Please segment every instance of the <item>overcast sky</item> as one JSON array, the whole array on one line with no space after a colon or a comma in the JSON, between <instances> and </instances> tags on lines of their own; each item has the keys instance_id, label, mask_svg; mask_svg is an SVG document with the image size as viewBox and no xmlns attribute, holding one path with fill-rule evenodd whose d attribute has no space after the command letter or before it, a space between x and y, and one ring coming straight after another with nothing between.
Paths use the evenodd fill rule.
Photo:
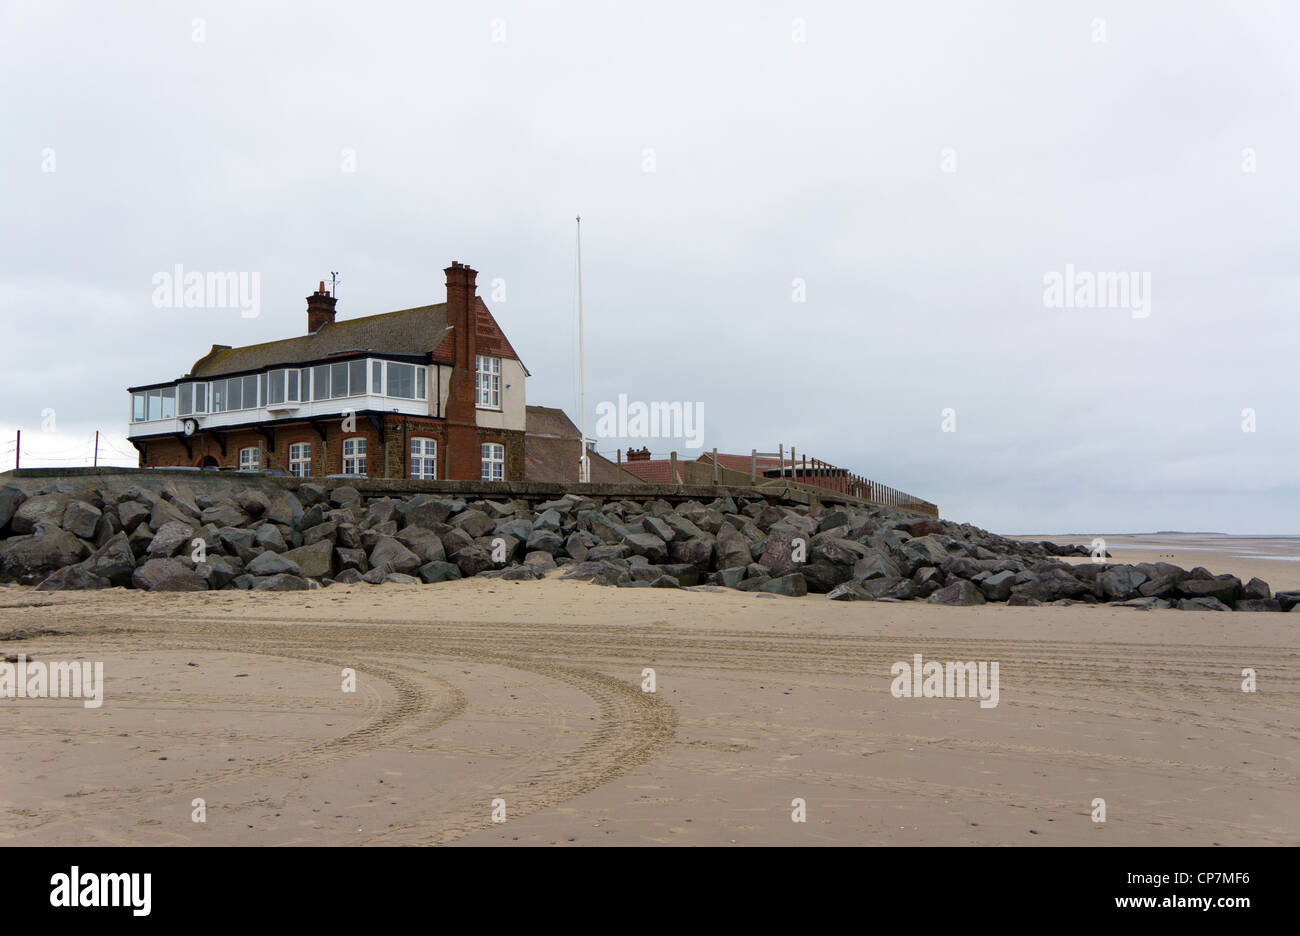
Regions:
<instances>
[{"instance_id":1,"label":"overcast sky","mask_svg":"<svg viewBox=\"0 0 1300 936\"><path fill-rule=\"evenodd\" d=\"M455 258L478 268L480 290L530 372L528 402L562 407L575 418L574 214L582 213L588 424L602 399L702 402L705 447L734 452L792 446L938 503L944 515L1004 532L1111 532L1167 529L1300 534L1297 207L1300 6L1287 3L655 3L633 11L610 3L7 3L0 7L0 314L5 352L0 384L0 468L12 467L13 429L23 428L25 466L44 455L81 460L94 431L126 453L127 386L178 378L214 343L242 345L304 333L306 295L337 269L340 319L443 301L443 268ZM259 273L261 310L155 308L153 275L175 268ZM1090 308L1085 294L1064 309L1045 302L1045 281L1074 271L1129 274L1150 284L1146 308ZM650 439L651 451L696 456L678 440ZM600 439L609 452L642 440Z\"/></svg>"}]
</instances>

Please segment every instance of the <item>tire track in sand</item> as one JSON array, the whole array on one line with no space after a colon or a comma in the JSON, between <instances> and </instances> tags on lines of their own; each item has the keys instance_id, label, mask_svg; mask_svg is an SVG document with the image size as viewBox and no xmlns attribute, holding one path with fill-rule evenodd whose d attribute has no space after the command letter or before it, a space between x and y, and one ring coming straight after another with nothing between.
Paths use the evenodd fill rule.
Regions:
<instances>
[{"instance_id":1,"label":"tire track in sand","mask_svg":"<svg viewBox=\"0 0 1300 936\"><path fill-rule=\"evenodd\" d=\"M636 686L595 672L526 660L497 658L492 662L559 680L595 700L601 722L592 736L577 749L561 757L557 763L527 777L502 784L497 794L506 800L507 819L524 816L586 793L651 760L669 747L675 737L678 715L672 707ZM471 833L492 826L490 802L467 803L432 820L396 826L366 840L363 844L376 845L420 844L447 845ZM520 768L513 776L522 777L528 770Z\"/></svg>"}]
</instances>

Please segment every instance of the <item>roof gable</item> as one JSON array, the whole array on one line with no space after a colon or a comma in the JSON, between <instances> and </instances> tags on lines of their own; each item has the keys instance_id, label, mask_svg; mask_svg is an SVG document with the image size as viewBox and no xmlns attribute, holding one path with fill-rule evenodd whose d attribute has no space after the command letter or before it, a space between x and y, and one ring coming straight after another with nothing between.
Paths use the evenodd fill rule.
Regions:
<instances>
[{"instance_id":1,"label":"roof gable","mask_svg":"<svg viewBox=\"0 0 1300 936\"><path fill-rule=\"evenodd\" d=\"M581 433L562 409L531 405L526 405L526 435L555 438L577 441Z\"/></svg>"},{"instance_id":2,"label":"roof gable","mask_svg":"<svg viewBox=\"0 0 1300 936\"><path fill-rule=\"evenodd\" d=\"M474 299L475 305L475 340L478 353L487 356L507 358L519 361L527 377L532 375L516 353L493 316L480 297L476 295ZM454 338L449 332L442 342L434 352L434 360L443 363L454 363Z\"/></svg>"}]
</instances>

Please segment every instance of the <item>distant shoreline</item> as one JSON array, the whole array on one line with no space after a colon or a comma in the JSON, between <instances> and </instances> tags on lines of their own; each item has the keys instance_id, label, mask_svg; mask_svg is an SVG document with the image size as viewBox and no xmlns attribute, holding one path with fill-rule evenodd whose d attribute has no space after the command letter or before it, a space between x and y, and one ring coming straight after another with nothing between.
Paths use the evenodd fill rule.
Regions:
<instances>
[{"instance_id":1,"label":"distant shoreline","mask_svg":"<svg viewBox=\"0 0 1300 936\"><path fill-rule=\"evenodd\" d=\"M1001 535L1017 539L1085 538L1089 537L1124 536L1132 537L1143 536L1204 536L1261 539L1300 539L1300 533L1282 533L1266 534L1260 533L1236 534L1217 532L1173 531L1158 531L1156 532L1110 532L1031 534L1006 533Z\"/></svg>"}]
</instances>

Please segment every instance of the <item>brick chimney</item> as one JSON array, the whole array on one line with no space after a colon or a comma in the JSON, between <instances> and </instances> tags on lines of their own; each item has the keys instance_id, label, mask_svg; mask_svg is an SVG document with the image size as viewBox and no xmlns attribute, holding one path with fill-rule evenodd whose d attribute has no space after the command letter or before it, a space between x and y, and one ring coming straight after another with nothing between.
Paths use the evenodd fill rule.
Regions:
<instances>
[{"instance_id":1,"label":"brick chimney","mask_svg":"<svg viewBox=\"0 0 1300 936\"><path fill-rule=\"evenodd\" d=\"M452 329L454 360L446 407L447 433L447 451L446 478L453 480L479 480L481 476L481 450L477 431L476 390L476 270L454 260L446 270L446 322Z\"/></svg>"},{"instance_id":2,"label":"brick chimney","mask_svg":"<svg viewBox=\"0 0 1300 936\"><path fill-rule=\"evenodd\" d=\"M321 281L317 292L307 297L308 325L308 333L311 334L316 332L327 323L333 323L335 319L335 310L336 298L326 292L323 281Z\"/></svg>"},{"instance_id":3,"label":"brick chimney","mask_svg":"<svg viewBox=\"0 0 1300 936\"><path fill-rule=\"evenodd\" d=\"M649 461L651 456L650 450L646 446L639 450L633 449L629 449L626 456L628 462Z\"/></svg>"}]
</instances>

